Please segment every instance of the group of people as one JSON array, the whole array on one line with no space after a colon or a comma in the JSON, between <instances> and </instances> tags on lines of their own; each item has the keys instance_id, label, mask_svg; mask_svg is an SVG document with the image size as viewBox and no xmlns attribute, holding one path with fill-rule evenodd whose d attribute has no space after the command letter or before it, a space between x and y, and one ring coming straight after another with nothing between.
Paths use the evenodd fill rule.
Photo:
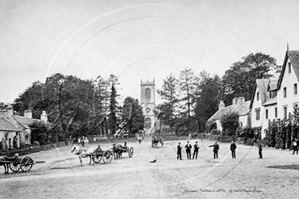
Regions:
<instances>
[{"instance_id":1,"label":"group of people","mask_svg":"<svg viewBox=\"0 0 300 199\"><path fill-rule=\"evenodd\" d=\"M187 143L185 146L187 155L187 159L193 159L195 158L196 160L198 156L198 152L200 147L198 146L198 142L196 141L194 145L194 147L193 158L191 158L191 152L192 146L189 142L188 140ZM177 147L177 159L183 160L182 159L182 147L180 141Z\"/></svg>"},{"instance_id":2,"label":"group of people","mask_svg":"<svg viewBox=\"0 0 300 199\"><path fill-rule=\"evenodd\" d=\"M209 147L213 147L213 155L214 159L218 159L218 153L220 148L218 142L215 142L215 144L209 146ZM237 146L235 142L233 140L230 145L230 150L232 155L232 159L236 159L236 150ZM191 159L191 153L192 145L191 145L188 140L186 145L185 145L187 157L187 159ZM177 158L178 160L182 160L182 147L180 142L179 141L177 148ZM197 159L199 148L197 140L194 145L193 159ZM258 143L258 148L259 158L261 159L263 158L262 153L262 144L260 143ZM298 148L293 150L296 151L298 155Z\"/></svg>"}]
</instances>

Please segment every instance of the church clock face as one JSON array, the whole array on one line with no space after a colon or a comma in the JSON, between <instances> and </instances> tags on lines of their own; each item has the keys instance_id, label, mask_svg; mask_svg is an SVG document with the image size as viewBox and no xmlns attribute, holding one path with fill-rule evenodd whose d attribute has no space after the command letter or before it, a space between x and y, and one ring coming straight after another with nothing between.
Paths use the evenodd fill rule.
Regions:
<instances>
[{"instance_id":1,"label":"church clock face","mask_svg":"<svg viewBox=\"0 0 300 199\"><path fill-rule=\"evenodd\" d=\"M145 91L145 98L149 100L150 100L151 96L151 89L150 88L146 88Z\"/></svg>"},{"instance_id":2,"label":"church clock face","mask_svg":"<svg viewBox=\"0 0 300 199\"><path fill-rule=\"evenodd\" d=\"M146 108L146 112L149 113L150 112L150 108Z\"/></svg>"}]
</instances>

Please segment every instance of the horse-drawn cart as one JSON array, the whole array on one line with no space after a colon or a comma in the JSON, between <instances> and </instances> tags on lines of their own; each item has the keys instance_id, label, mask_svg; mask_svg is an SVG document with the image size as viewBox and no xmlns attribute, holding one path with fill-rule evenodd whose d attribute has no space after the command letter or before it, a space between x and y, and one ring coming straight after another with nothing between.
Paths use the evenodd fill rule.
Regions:
<instances>
[{"instance_id":1,"label":"horse-drawn cart","mask_svg":"<svg viewBox=\"0 0 300 199\"><path fill-rule=\"evenodd\" d=\"M92 155L93 157L93 161L96 163L100 163L102 159L104 163L110 163L112 161L113 155L112 151L111 150L107 150L105 151L101 149L99 149L97 148Z\"/></svg>"},{"instance_id":2,"label":"horse-drawn cart","mask_svg":"<svg viewBox=\"0 0 300 199\"><path fill-rule=\"evenodd\" d=\"M119 144L115 145L114 143L113 146L112 151L113 151L115 159L119 159L122 155L122 153L128 153L129 158L131 158L133 155L134 151L133 147L130 147L130 148L126 146L126 141L124 144L124 146L123 146Z\"/></svg>"},{"instance_id":3,"label":"horse-drawn cart","mask_svg":"<svg viewBox=\"0 0 300 199\"><path fill-rule=\"evenodd\" d=\"M39 163L45 163L45 161L35 161L28 156L26 156L21 158L20 159L18 155L16 155L12 157L4 157L0 159L0 165L3 165L5 170L5 173L3 174L7 174L9 173L9 169L14 172L19 172L17 171L21 170L24 172L29 172L34 164Z\"/></svg>"}]
</instances>

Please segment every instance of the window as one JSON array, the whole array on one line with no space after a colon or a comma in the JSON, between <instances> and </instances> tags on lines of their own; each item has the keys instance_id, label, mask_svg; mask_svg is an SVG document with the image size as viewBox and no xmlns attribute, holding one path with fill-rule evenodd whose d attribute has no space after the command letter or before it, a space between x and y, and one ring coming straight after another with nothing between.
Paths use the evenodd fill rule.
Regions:
<instances>
[{"instance_id":1,"label":"window","mask_svg":"<svg viewBox=\"0 0 300 199\"><path fill-rule=\"evenodd\" d=\"M259 99L259 92L257 92L257 102Z\"/></svg>"},{"instance_id":2,"label":"window","mask_svg":"<svg viewBox=\"0 0 300 199\"><path fill-rule=\"evenodd\" d=\"M283 89L283 97L285 98L287 95L287 90L285 86Z\"/></svg>"},{"instance_id":3,"label":"window","mask_svg":"<svg viewBox=\"0 0 300 199\"><path fill-rule=\"evenodd\" d=\"M266 119L268 119L268 110L266 108Z\"/></svg>"},{"instance_id":4,"label":"window","mask_svg":"<svg viewBox=\"0 0 300 199\"><path fill-rule=\"evenodd\" d=\"M287 119L287 106L284 106L283 108L284 114L283 112L284 115L284 119Z\"/></svg>"},{"instance_id":5,"label":"window","mask_svg":"<svg viewBox=\"0 0 300 199\"><path fill-rule=\"evenodd\" d=\"M147 118L145 119L145 123L144 127L147 128L151 128L151 118Z\"/></svg>"},{"instance_id":6,"label":"window","mask_svg":"<svg viewBox=\"0 0 300 199\"><path fill-rule=\"evenodd\" d=\"M291 63L288 63L288 72L291 73Z\"/></svg>"},{"instance_id":7,"label":"window","mask_svg":"<svg viewBox=\"0 0 300 199\"><path fill-rule=\"evenodd\" d=\"M269 98L272 98L272 93L273 92L269 91Z\"/></svg>"},{"instance_id":8,"label":"window","mask_svg":"<svg viewBox=\"0 0 300 199\"><path fill-rule=\"evenodd\" d=\"M294 86L294 94L297 94L297 89L298 91L297 87L297 83L295 83Z\"/></svg>"},{"instance_id":9,"label":"window","mask_svg":"<svg viewBox=\"0 0 300 199\"><path fill-rule=\"evenodd\" d=\"M275 107L275 117L276 119L278 115L277 114L277 107Z\"/></svg>"},{"instance_id":10,"label":"window","mask_svg":"<svg viewBox=\"0 0 300 199\"><path fill-rule=\"evenodd\" d=\"M255 108L256 116L256 120L260 120L260 108L256 109Z\"/></svg>"}]
</instances>

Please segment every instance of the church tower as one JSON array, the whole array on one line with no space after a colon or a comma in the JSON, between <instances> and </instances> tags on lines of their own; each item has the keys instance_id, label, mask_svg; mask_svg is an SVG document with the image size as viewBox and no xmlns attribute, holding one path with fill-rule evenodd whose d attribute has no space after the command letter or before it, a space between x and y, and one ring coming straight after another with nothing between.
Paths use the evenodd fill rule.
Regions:
<instances>
[{"instance_id":1,"label":"church tower","mask_svg":"<svg viewBox=\"0 0 300 199\"><path fill-rule=\"evenodd\" d=\"M153 81L149 81L143 82L141 79L141 104L143 108L143 112L145 117L145 122L144 127L145 133L149 135L150 133L154 132L155 114L154 116L155 100L155 81L153 78Z\"/></svg>"}]
</instances>

